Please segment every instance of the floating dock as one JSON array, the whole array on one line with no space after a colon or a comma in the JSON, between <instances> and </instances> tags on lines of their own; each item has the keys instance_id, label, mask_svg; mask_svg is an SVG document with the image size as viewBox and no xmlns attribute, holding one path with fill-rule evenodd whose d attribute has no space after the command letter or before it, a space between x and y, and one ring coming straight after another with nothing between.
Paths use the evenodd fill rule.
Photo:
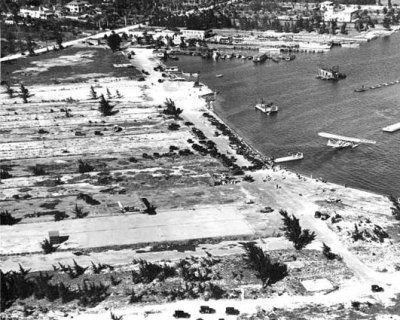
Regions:
<instances>
[{"instance_id":1,"label":"floating dock","mask_svg":"<svg viewBox=\"0 0 400 320\"><path fill-rule=\"evenodd\" d=\"M395 124L382 128L384 129L381 129L385 132L392 132L390 133L400 130L400 122Z\"/></svg>"},{"instance_id":2,"label":"floating dock","mask_svg":"<svg viewBox=\"0 0 400 320\"><path fill-rule=\"evenodd\" d=\"M377 89L386 87L394 85L400 83L400 80L396 80L391 82L385 83L383 83L368 87L364 87L364 86L360 88L353 90L356 92L365 92L365 91Z\"/></svg>"}]
</instances>

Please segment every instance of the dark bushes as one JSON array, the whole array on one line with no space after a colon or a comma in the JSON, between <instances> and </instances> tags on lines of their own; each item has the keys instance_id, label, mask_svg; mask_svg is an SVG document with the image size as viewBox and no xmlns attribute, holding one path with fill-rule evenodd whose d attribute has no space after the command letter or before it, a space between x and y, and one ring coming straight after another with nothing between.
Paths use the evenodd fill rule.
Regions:
<instances>
[{"instance_id":1,"label":"dark bushes","mask_svg":"<svg viewBox=\"0 0 400 320\"><path fill-rule=\"evenodd\" d=\"M280 213L283 218L284 227L281 228L282 231L284 231L285 236L289 241L293 242L294 246L296 250L300 250L306 246L314 240L316 236L314 232L310 232L310 230L306 229L302 229L299 223L299 219L297 219L293 214L291 218L286 211L280 209Z\"/></svg>"},{"instance_id":2,"label":"dark bushes","mask_svg":"<svg viewBox=\"0 0 400 320\"><path fill-rule=\"evenodd\" d=\"M245 251L244 259L247 265L252 269L256 270L256 275L262 282L264 288L283 279L288 273L286 265L279 262L273 262L268 254L264 253L260 247L256 246L252 241L248 243L242 243L243 248Z\"/></svg>"},{"instance_id":3,"label":"dark bushes","mask_svg":"<svg viewBox=\"0 0 400 320\"><path fill-rule=\"evenodd\" d=\"M6 210L2 211L1 210L0 217L0 225L13 225L18 223L18 222L22 220L20 219L15 218Z\"/></svg>"}]
</instances>

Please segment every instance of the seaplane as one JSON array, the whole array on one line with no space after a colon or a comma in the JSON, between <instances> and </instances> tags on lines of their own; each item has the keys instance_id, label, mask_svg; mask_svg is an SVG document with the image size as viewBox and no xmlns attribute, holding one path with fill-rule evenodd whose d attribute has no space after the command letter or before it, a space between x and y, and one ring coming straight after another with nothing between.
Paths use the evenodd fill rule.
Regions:
<instances>
[{"instance_id":1,"label":"seaplane","mask_svg":"<svg viewBox=\"0 0 400 320\"><path fill-rule=\"evenodd\" d=\"M321 132L317 134L321 137L326 138L328 139L327 146L337 149L351 148L355 148L364 143L367 144L376 144L376 141L364 139L355 138L338 135L322 132Z\"/></svg>"}]
</instances>

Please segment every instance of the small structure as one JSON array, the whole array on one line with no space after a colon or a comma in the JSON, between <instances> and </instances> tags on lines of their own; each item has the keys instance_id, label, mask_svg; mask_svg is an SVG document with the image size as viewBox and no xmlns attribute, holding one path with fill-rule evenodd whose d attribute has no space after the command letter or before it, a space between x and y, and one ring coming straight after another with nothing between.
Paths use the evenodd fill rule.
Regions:
<instances>
[{"instance_id":1,"label":"small structure","mask_svg":"<svg viewBox=\"0 0 400 320\"><path fill-rule=\"evenodd\" d=\"M317 78L324 80L333 80L335 81L346 78L346 75L339 72L339 67L337 66L335 66L331 68L320 68L318 73Z\"/></svg>"},{"instance_id":2,"label":"small structure","mask_svg":"<svg viewBox=\"0 0 400 320\"><path fill-rule=\"evenodd\" d=\"M322 278L322 279L309 280L305 280L301 282L301 283L306 290L312 292L324 291L333 289L332 283L327 279L326 278Z\"/></svg>"},{"instance_id":3,"label":"small structure","mask_svg":"<svg viewBox=\"0 0 400 320\"><path fill-rule=\"evenodd\" d=\"M60 238L59 231L49 231L48 234L49 234L49 238L50 244L55 245L55 244L59 244L60 242Z\"/></svg>"},{"instance_id":4,"label":"small structure","mask_svg":"<svg viewBox=\"0 0 400 320\"><path fill-rule=\"evenodd\" d=\"M69 238L69 236L60 236L59 231L50 231L48 232L49 236L49 241L51 245L57 245L62 243L68 240Z\"/></svg>"},{"instance_id":5,"label":"small structure","mask_svg":"<svg viewBox=\"0 0 400 320\"><path fill-rule=\"evenodd\" d=\"M88 3L87 1L79 0L74 0L65 5L65 7L72 13L80 13L84 11L88 5Z\"/></svg>"}]
</instances>

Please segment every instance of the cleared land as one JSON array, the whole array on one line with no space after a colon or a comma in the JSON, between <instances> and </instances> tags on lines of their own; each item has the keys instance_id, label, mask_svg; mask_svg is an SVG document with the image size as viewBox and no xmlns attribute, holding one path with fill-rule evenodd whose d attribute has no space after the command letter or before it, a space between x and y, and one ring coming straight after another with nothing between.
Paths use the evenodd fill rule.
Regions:
<instances>
[{"instance_id":1,"label":"cleared land","mask_svg":"<svg viewBox=\"0 0 400 320\"><path fill-rule=\"evenodd\" d=\"M113 54L108 49L82 46L23 60L2 70L16 91L22 78L32 95L26 105L17 97L10 100L4 92L0 109L0 143L1 167L11 175L0 183L0 211L6 211L22 221L12 226L1 226L0 265L3 271L18 270L20 264L35 271L28 276L35 277L38 271L45 271L53 277L52 284L63 282L76 293L85 280L109 286L101 304L109 310L85 310L81 298L75 297L65 310L59 298L54 303L43 298L35 309L54 307L86 320L93 311L97 319L110 319L109 308L126 317L160 319L171 318L174 308L185 308L195 316L203 300L189 301L185 299L234 298L242 301L210 301L222 318L225 306L237 305L242 312L257 313L257 305L271 311L274 305L284 309L275 312L285 317L294 309L306 315L307 309L297 309L319 301L322 305L314 310L317 317L325 314L328 306L345 320L352 300L368 301L377 306L381 303L389 304L399 291L399 235L387 198L303 177L278 168L248 169L251 162L246 154L233 150L240 144L210 122L210 115L218 119L200 96L211 92L205 86L195 87L192 82L160 81L161 73L152 69L159 64L148 49L137 49L132 64L135 68L115 69L111 64L128 62L121 53ZM274 259L288 265L288 276L263 289L254 271L244 264L241 241L253 240ZM301 226L313 230L318 238L302 251L297 251L282 235L280 209L284 209L300 218ZM165 262L176 271L169 279L135 283L134 272L140 270L137 260L142 258L161 265ZM70 237L52 254L42 254L40 244L53 229ZM73 278L60 266L73 265L73 259L86 268L91 262L111 265L97 274L93 267ZM91 97L91 85L99 97L102 93L119 112L105 118L98 110L99 100ZM172 99L183 112L180 118L164 114L166 97ZM322 254L322 241L343 258L328 260ZM361 309L350 311L357 316L382 310L365 304ZM243 181L243 175L235 175L234 165L227 165L228 158L255 181ZM17 301L7 312L17 317L26 317ZM157 215L147 215L142 198L146 198L156 209ZM132 290L139 295L132 306L121 309L132 297ZM310 284L325 283L322 292L314 292ZM373 283L384 287L384 292L371 292ZM198 153L195 144L215 151ZM88 215L78 220L76 206ZM38 299L28 298L24 303L37 306ZM56 311L45 316L59 318L65 315ZM81 159L91 170L80 170ZM193 127L202 131L206 138L200 138ZM355 240L355 223L361 235ZM387 237L379 238L380 229L387 233ZM179 125L178 130L170 130L171 123ZM266 206L272 207L272 212L265 211ZM61 58L64 65L56 66ZM143 75L146 81L137 81Z\"/></svg>"}]
</instances>

